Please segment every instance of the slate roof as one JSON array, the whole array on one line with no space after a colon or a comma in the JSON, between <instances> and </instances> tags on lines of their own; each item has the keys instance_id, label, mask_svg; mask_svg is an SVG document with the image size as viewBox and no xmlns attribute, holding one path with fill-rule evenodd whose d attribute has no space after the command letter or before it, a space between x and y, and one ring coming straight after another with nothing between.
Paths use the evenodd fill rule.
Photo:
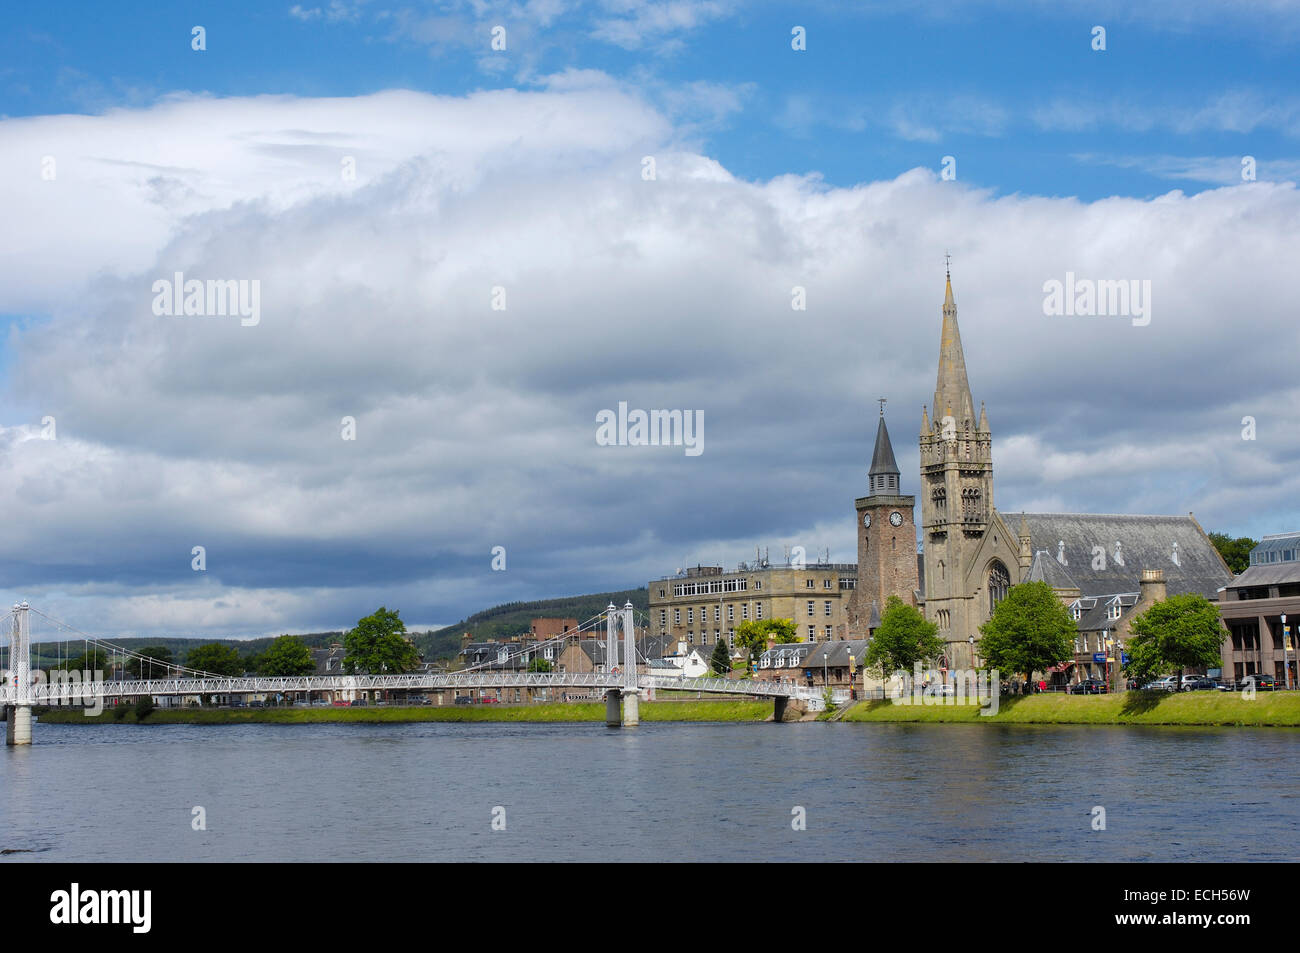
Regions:
<instances>
[{"instance_id":1,"label":"slate roof","mask_svg":"<svg viewBox=\"0 0 1300 953\"><path fill-rule=\"evenodd\" d=\"M1082 612L1081 617L1075 624L1079 632L1091 632L1115 629L1120 625L1126 614L1136 605L1141 593L1133 592L1082 597L1077 601ZM1121 608L1121 615L1119 619L1108 618L1108 610L1117 600Z\"/></svg>"},{"instance_id":2,"label":"slate roof","mask_svg":"<svg viewBox=\"0 0 1300 953\"><path fill-rule=\"evenodd\" d=\"M1055 562L1063 542L1064 567L1083 594L1140 592L1140 576L1143 569L1162 569L1169 594L1198 593L1211 600L1233 577L1221 558L1192 516L1173 516L1064 514L1024 514L1033 551L1046 550ZM1094 547L1101 547L1106 558L1094 569ZM1115 558L1117 542L1122 563ZM1177 543L1178 562L1173 559Z\"/></svg>"},{"instance_id":3,"label":"slate roof","mask_svg":"<svg viewBox=\"0 0 1300 953\"><path fill-rule=\"evenodd\" d=\"M1044 550L1040 550L1035 553L1028 577L1026 581L1039 581L1044 582L1055 589L1080 589L1068 570Z\"/></svg>"},{"instance_id":4,"label":"slate roof","mask_svg":"<svg viewBox=\"0 0 1300 953\"><path fill-rule=\"evenodd\" d=\"M813 650L804 661L805 666L811 667L848 668L850 655L853 655L856 667L861 667L867 650L868 640L836 640L833 641L813 643ZM823 660L824 655L830 656Z\"/></svg>"},{"instance_id":5,"label":"slate roof","mask_svg":"<svg viewBox=\"0 0 1300 953\"><path fill-rule=\"evenodd\" d=\"M1300 562L1286 562L1266 565L1250 566L1240 575L1235 577L1227 587L1234 589L1239 588L1275 586L1300 582Z\"/></svg>"}]
</instances>

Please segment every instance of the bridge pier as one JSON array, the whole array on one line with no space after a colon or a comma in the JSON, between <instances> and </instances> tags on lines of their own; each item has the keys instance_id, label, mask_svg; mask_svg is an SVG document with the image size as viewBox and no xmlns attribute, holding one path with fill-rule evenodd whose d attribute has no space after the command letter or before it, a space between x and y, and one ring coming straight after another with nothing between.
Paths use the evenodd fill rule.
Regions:
<instances>
[{"instance_id":1,"label":"bridge pier","mask_svg":"<svg viewBox=\"0 0 1300 953\"><path fill-rule=\"evenodd\" d=\"M773 722L781 723L784 719L788 699L784 696L774 696L774 703Z\"/></svg>"},{"instance_id":2,"label":"bridge pier","mask_svg":"<svg viewBox=\"0 0 1300 953\"><path fill-rule=\"evenodd\" d=\"M639 725L639 697L637 688L632 690L626 691L623 697L623 727L635 727Z\"/></svg>"},{"instance_id":3,"label":"bridge pier","mask_svg":"<svg viewBox=\"0 0 1300 953\"><path fill-rule=\"evenodd\" d=\"M6 743L11 746L30 745L32 741L31 722L32 715L30 706L6 706Z\"/></svg>"},{"instance_id":4,"label":"bridge pier","mask_svg":"<svg viewBox=\"0 0 1300 953\"><path fill-rule=\"evenodd\" d=\"M606 691L606 725L609 727L620 727L622 723L620 707L620 702L619 691L616 689Z\"/></svg>"}]
</instances>

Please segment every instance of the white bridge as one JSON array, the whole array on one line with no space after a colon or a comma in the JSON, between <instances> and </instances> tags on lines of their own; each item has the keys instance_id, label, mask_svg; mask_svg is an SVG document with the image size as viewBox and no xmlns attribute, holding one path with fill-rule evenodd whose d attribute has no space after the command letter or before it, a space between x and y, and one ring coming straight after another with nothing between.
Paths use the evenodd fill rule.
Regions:
<instances>
[{"instance_id":1,"label":"white bridge","mask_svg":"<svg viewBox=\"0 0 1300 953\"><path fill-rule=\"evenodd\" d=\"M774 720L781 721L789 699L797 699L813 709L822 707L821 691L793 681L637 674L632 605L629 601L620 612L611 603L606 613L607 660L617 660L620 633L623 644L624 671L582 673L465 671L453 673L357 674L228 677L195 672L179 677L121 680L82 679L79 672L52 671L47 681L40 672L34 677L30 668L29 607L25 602L14 607L10 662L13 674L0 689L0 705L6 709L9 744L31 744L31 706L91 705L108 698L249 694L380 691L416 692L500 688L538 689L577 688L605 692L607 724L633 726L639 723L639 696L650 689L682 691L774 699Z\"/></svg>"}]
</instances>

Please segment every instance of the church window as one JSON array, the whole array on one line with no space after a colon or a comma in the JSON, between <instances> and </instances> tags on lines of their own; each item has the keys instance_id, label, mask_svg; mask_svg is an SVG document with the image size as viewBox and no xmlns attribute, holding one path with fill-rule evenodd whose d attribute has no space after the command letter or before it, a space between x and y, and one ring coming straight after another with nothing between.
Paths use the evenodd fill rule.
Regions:
<instances>
[{"instance_id":1,"label":"church window","mask_svg":"<svg viewBox=\"0 0 1300 953\"><path fill-rule=\"evenodd\" d=\"M940 580L945 580L945 564L943 560L938 561L938 565Z\"/></svg>"},{"instance_id":2,"label":"church window","mask_svg":"<svg viewBox=\"0 0 1300 953\"><path fill-rule=\"evenodd\" d=\"M1009 574L1004 565L999 561L995 561L991 566L988 577L989 603L990 615L998 603L1006 597L1010 585Z\"/></svg>"}]
</instances>

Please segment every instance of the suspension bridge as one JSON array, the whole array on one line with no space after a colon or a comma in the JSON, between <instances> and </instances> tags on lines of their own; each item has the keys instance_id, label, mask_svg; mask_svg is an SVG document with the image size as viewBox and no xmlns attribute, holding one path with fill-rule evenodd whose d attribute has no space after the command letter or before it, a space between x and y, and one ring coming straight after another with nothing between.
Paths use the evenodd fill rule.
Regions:
<instances>
[{"instance_id":1,"label":"suspension bridge","mask_svg":"<svg viewBox=\"0 0 1300 953\"><path fill-rule=\"evenodd\" d=\"M637 726L641 696L655 689L688 691L773 699L774 722L781 722L791 698L814 710L822 705L821 692L807 685L787 680L736 679L649 674L638 671L634 611L630 601L619 611L611 602L605 613L558 638L517 648L503 642L503 655L491 662L456 672L421 672L398 674L337 674L290 676L226 676L158 661L75 629L22 602L13 606L7 669L0 690L0 703L6 714L6 741L12 746L32 743L32 708L45 706L100 705L106 700L145 697L378 691L413 692L502 688L537 689L576 689L605 694L607 726ZM92 650L133 665L143 675L153 665L165 670L163 677L115 678L110 680L60 668L47 672L32 668L31 613L55 628L84 637L84 659L93 659ZM606 671L578 672L493 671L525 652L532 654L592 631L604 621Z\"/></svg>"}]
</instances>

